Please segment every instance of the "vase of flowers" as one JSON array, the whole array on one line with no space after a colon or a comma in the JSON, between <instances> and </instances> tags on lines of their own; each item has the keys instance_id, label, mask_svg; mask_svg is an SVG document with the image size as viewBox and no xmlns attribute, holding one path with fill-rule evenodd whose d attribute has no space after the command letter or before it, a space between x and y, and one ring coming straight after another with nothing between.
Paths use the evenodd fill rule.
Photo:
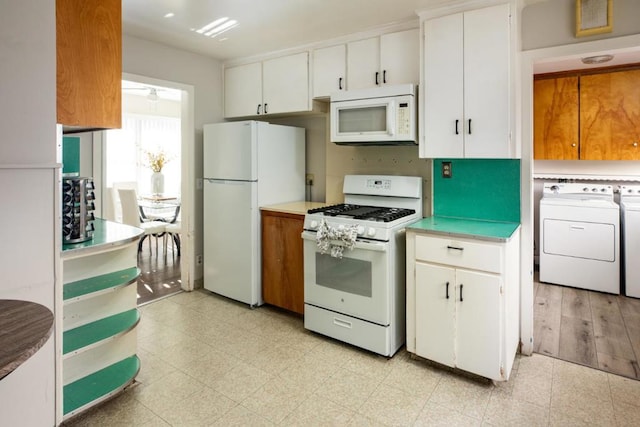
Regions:
<instances>
[{"instance_id":1,"label":"vase of flowers","mask_svg":"<svg viewBox=\"0 0 640 427\"><path fill-rule=\"evenodd\" d=\"M169 160L164 151L161 149L155 152L145 151L148 165L152 171L151 180L151 191L153 195L162 195L164 192L164 176L162 173L162 169Z\"/></svg>"}]
</instances>

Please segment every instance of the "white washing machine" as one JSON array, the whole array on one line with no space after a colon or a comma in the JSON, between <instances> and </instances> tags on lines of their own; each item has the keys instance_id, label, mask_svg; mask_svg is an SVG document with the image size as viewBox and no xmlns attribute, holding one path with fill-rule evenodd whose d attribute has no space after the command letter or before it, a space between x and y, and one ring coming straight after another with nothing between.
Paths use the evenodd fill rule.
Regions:
<instances>
[{"instance_id":1,"label":"white washing machine","mask_svg":"<svg viewBox=\"0 0 640 427\"><path fill-rule=\"evenodd\" d=\"M620 196L622 244L623 264L623 279L625 294L630 297L640 298L640 268L637 267L640 260L640 186L620 186Z\"/></svg>"},{"instance_id":2,"label":"white washing machine","mask_svg":"<svg viewBox=\"0 0 640 427\"><path fill-rule=\"evenodd\" d=\"M613 198L613 187L605 185L566 183L548 183L543 186L543 196L540 202L540 271L539 280L544 282L616 294L620 294L620 210Z\"/></svg>"}]
</instances>

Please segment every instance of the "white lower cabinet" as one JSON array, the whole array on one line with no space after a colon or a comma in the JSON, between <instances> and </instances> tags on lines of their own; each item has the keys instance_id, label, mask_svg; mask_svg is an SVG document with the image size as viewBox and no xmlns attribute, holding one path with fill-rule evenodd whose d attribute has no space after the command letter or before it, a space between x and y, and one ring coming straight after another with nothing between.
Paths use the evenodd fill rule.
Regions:
<instances>
[{"instance_id":1,"label":"white lower cabinet","mask_svg":"<svg viewBox=\"0 0 640 427\"><path fill-rule=\"evenodd\" d=\"M451 239L407 231L407 350L417 355L444 365L456 368L495 380L508 380L519 341L518 319L519 293L518 266L519 230L506 242L479 241L474 239ZM486 257L487 253L491 261L484 264L477 261L477 257Z\"/></svg>"}]
</instances>

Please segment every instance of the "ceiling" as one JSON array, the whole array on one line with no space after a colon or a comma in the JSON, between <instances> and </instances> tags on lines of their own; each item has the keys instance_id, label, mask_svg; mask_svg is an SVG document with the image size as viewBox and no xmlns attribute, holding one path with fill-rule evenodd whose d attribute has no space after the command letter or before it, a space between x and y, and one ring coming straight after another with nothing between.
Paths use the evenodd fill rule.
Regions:
<instances>
[{"instance_id":1,"label":"ceiling","mask_svg":"<svg viewBox=\"0 0 640 427\"><path fill-rule=\"evenodd\" d=\"M223 60L246 57L262 53L276 51L340 37L355 33L374 29L387 24L400 23L419 20L416 12L434 4L446 3L446 0L188 0L123 0L123 33ZM215 38L207 37L194 31L221 17L238 20L238 26ZM174 17L164 18L166 13L173 13Z\"/></svg>"},{"instance_id":2,"label":"ceiling","mask_svg":"<svg viewBox=\"0 0 640 427\"><path fill-rule=\"evenodd\" d=\"M123 33L225 61L307 45L376 29L385 26L419 21L417 12L434 6L458 3L463 0L123 0ZM535 72L539 73L595 67L582 64L579 57L574 57L535 65ZM194 31L221 17L237 20L238 25L214 38L208 37ZM614 65L640 61L640 49L633 51L617 52L614 61L603 65ZM524 0L525 5L550 0ZM164 17L169 13L173 13L173 17Z\"/></svg>"}]
</instances>

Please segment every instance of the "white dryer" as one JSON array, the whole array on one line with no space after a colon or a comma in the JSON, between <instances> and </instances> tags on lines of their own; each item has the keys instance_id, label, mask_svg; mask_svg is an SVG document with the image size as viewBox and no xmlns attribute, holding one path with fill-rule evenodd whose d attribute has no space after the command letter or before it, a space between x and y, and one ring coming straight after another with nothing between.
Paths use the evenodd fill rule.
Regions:
<instances>
[{"instance_id":1,"label":"white dryer","mask_svg":"<svg viewBox=\"0 0 640 427\"><path fill-rule=\"evenodd\" d=\"M630 297L640 298L640 268L637 267L640 260L640 186L620 186L620 196L622 244L623 264L623 279L625 294Z\"/></svg>"},{"instance_id":2,"label":"white dryer","mask_svg":"<svg viewBox=\"0 0 640 427\"><path fill-rule=\"evenodd\" d=\"M615 294L620 294L620 226L620 210L613 198L613 187L605 185L566 183L548 183L543 186L543 196L540 202L540 281Z\"/></svg>"}]
</instances>

